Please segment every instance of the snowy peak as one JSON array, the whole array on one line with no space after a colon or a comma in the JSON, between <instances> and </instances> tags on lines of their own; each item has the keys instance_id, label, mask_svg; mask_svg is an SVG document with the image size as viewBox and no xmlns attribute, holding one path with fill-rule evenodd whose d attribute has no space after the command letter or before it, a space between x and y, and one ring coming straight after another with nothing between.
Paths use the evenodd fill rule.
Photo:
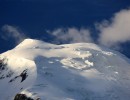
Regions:
<instances>
[{"instance_id":1,"label":"snowy peak","mask_svg":"<svg viewBox=\"0 0 130 100\"><path fill-rule=\"evenodd\" d=\"M26 39L24 40L17 46L15 47L18 48L23 48L27 47L27 48L31 46L39 46L41 45L44 46L42 45L46 46L53 45L39 40L33 39Z\"/></svg>"},{"instance_id":2,"label":"snowy peak","mask_svg":"<svg viewBox=\"0 0 130 100\"><path fill-rule=\"evenodd\" d=\"M20 91L33 98L41 98L41 100L129 100L130 96L130 62L123 56L119 53L97 45L92 43L78 43L72 44L56 45L37 40L30 39L26 39L15 48L0 55L9 59L7 62L7 68L12 70L13 68L16 76L21 75L22 72L28 68L29 69L28 73L29 77L22 84L26 86ZM13 75L11 78L7 78L0 81L4 85L1 87L0 85L0 91L4 87L10 86L10 88L15 85L19 89L22 87L20 79L13 82L13 85L7 84L10 79L14 79ZM5 77L7 75L7 71L1 71L0 77L4 74ZM31 84L27 82L33 82L35 79L35 84L29 88L27 87ZM17 89L14 93L19 92ZM20 64L22 64L19 69ZM9 93L10 95L11 89Z\"/></svg>"}]
</instances>

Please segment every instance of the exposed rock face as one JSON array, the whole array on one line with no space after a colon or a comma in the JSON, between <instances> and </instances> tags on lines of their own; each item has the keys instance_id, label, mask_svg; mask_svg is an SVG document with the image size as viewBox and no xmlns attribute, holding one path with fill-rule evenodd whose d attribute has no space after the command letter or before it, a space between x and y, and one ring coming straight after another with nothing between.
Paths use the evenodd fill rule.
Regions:
<instances>
[{"instance_id":1,"label":"exposed rock face","mask_svg":"<svg viewBox=\"0 0 130 100\"><path fill-rule=\"evenodd\" d=\"M25 94L17 94L14 99L15 100L35 100L31 98L26 96Z\"/></svg>"},{"instance_id":2,"label":"exposed rock face","mask_svg":"<svg viewBox=\"0 0 130 100\"><path fill-rule=\"evenodd\" d=\"M33 85L33 84L35 81L37 75L35 62L34 61L19 57L13 56L5 56L0 54L0 100L11 100L11 98L14 98L16 94L21 92L21 91L25 89L29 86ZM7 90L5 89L9 89L5 92L1 92L3 91ZM23 98L22 100L24 100Z\"/></svg>"}]
</instances>

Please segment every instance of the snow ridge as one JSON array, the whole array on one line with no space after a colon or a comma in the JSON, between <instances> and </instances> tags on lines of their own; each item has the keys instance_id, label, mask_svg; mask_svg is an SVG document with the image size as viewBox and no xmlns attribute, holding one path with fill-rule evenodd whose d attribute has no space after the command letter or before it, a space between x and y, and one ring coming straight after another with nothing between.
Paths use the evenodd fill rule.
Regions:
<instances>
[{"instance_id":1,"label":"snow ridge","mask_svg":"<svg viewBox=\"0 0 130 100\"><path fill-rule=\"evenodd\" d=\"M129 100L130 96L130 62L128 58L119 53L97 45L90 43L78 43L72 44L56 45L37 40L27 39L13 49L0 55L1 59L9 59L2 61L4 66L4 61L6 62L6 67L3 71L1 66L0 69L0 90L5 91L3 92L0 91L0 96L1 94L0 100L13 100L14 95L19 92L24 93L29 96L35 99L37 98L41 98L41 100ZM6 92L6 87L8 87L10 91ZM4 76L8 76L11 74L9 78Z\"/></svg>"}]
</instances>

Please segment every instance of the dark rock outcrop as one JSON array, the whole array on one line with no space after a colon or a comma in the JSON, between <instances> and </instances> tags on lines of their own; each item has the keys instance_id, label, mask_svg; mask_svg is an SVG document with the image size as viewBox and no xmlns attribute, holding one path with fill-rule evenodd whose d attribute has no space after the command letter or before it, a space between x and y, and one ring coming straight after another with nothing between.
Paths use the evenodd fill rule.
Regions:
<instances>
[{"instance_id":1,"label":"dark rock outcrop","mask_svg":"<svg viewBox=\"0 0 130 100\"><path fill-rule=\"evenodd\" d=\"M31 98L26 96L25 94L17 94L14 99L15 100L35 100Z\"/></svg>"}]
</instances>

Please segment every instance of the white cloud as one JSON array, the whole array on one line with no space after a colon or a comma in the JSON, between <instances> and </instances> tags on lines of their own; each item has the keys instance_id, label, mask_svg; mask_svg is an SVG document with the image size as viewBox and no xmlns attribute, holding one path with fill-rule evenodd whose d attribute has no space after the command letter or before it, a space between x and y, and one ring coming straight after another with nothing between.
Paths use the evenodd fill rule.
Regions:
<instances>
[{"instance_id":1,"label":"white cloud","mask_svg":"<svg viewBox=\"0 0 130 100\"><path fill-rule=\"evenodd\" d=\"M98 39L99 43L109 47L114 47L118 48L120 43L124 43L128 41L130 41L130 9L124 9L126 10L122 10L114 15L112 19L111 17L111 20L104 20L103 23L98 23L96 27L96 31L99 31L99 37ZM55 37L54 42L59 43L69 43L86 42L93 42L93 39L92 39L90 30L86 28L81 28L79 29L74 27L72 28L59 28L52 31L47 31L49 34ZM8 25L4 25L2 28L2 29L4 32L3 36L5 40L6 39L13 38L16 42L17 43L21 42L22 40L26 38L25 34L23 33L16 27Z\"/></svg>"},{"instance_id":2,"label":"white cloud","mask_svg":"<svg viewBox=\"0 0 130 100\"><path fill-rule=\"evenodd\" d=\"M48 33L56 37L55 41L58 42L59 42L59 41L63 43L67 42L71 43L84 42L93 42L92 37L91 39L90 31L88 29L80 28L82 29L73 28L69 28L65 29L63 28L59 28L53 31L48 31Z\"/></svg>"},{"instance_id":3,"label":"white cloud","mask_svg":"<svg viewBox=\"0 0 130 100\"><path fill-rule=\"evenodd\" d=\"M13 38L16 43L17 44L21 42L22 40L26 38L25 34L21 32L20 31L17 27L12 26L8 25L4 25L2 28L3 34L2 35L3 39L8 40L6 39Z\"/></svg>"},{"instance_id":4,"label":"white cloud","mask_svg":"<svg viewBox=\"0 0 130 100\"><path fill-rule=\"evenodd\" d=\"M121 43L123 43L129 41L130 41L130 9L125 9L127 10L122 10L114 15L114 17L109 21L106 20L102 23L97 25L100 32L99 40L99 44L100 43L106 46L111 47L117 46Z\"/></svg>"}]
</instances>

